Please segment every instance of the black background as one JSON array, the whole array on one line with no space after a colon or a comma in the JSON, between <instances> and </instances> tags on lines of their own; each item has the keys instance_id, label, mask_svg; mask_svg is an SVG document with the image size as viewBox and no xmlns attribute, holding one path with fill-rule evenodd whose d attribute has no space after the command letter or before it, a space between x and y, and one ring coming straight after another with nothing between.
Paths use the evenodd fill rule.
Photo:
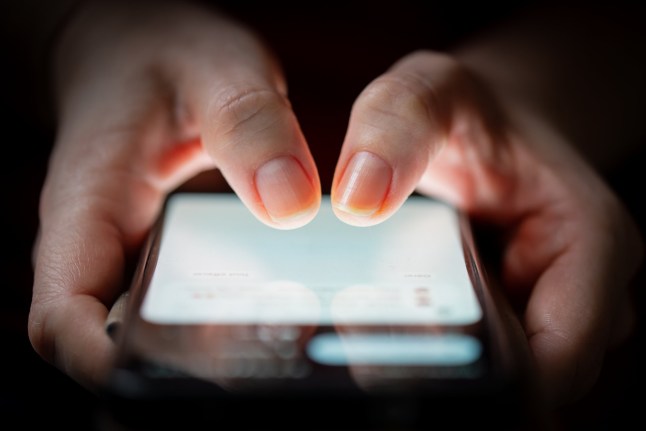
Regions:
<instances>
[{"instance_id":1,"label":"black background","mask_svg":"<svg viewBox=\"0 0 646 431\"><path fill-rule=\"evenodd\" d=\"M1 110L3 162L1 171L3 235L2 284L3 293L0 302L0 428L14 420L24 425L62 426L68 429L96 429L97 400L35 354L28 340L26 329L32 282L31 252L38 225L38 200L56 130L35 115L33 108L46 101L45 97L31 94L20 64L22 58L19 45L12 42L3 44L2 58L6 59L0 82L4 87ZM321 5L312 13L307 3L302 5L303 10L291 10L297 15L273 14L270 26L263 27L268 11L267 6L248 14L268 36L284 64L290 88L291 99L316 159L322 167L321 174L324 189L330 184L333 165L342 140L352 102L364 86L401 56L417 48L443 49L504 15L508 10L505 4L474 7L472 1L434 8L436 18L426 26L421 15L408 13L405 7L395 8L377 19L363 21L364 27L357 28L356 20L363 17L362 6L348 7L342 15ZM559 421L565 429L628 429L634 423L642 423L640 394L644 387L644 356L637 348L644 343L644 273L643 269L636 282L635 299L640 312L637 330L629 342L608 356L597 385L585 398L560 412ZM613 171L604 174L610 184L622 198L644 231L646 224L642 186L646 181L646 152L643 145L626 162ZM289 36L293 33L270 32L285 25L310 36L295 40ZM350 34L356 40L353 49L342 42ZM241 2L234 10L237 14L253 3ZM308 14L310 21L293 19L300 14ZM461 13L468 6L470 14Z\"/></svg>"}]
</instances>

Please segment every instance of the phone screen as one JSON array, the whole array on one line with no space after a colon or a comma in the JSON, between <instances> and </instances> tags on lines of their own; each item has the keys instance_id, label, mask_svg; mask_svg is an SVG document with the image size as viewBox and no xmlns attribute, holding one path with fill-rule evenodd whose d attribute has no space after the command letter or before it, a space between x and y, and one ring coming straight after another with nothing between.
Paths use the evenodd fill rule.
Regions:
<instances>
[{"instance_id":1,"label":"phone screen","mask_svg":"<svg viewBox=\"0 0 646 431\"><path fill-rule=\"evenodd\" d=\"M458 220L452 208L426 198L412 198L388 221L372 227L354 227L341 222L332 212L329 201L325 199L318 215L311 223L299 229L284 231L272 228L257 221L233 194L210 198L203 195L175 196L168 203L157 265L141 310L142 317L149 322L163 324L267 324L326 325L339 324L358 325L407 324L469 325L478 321L482 313L466 268Z\"/></svg>"}]
</instances>

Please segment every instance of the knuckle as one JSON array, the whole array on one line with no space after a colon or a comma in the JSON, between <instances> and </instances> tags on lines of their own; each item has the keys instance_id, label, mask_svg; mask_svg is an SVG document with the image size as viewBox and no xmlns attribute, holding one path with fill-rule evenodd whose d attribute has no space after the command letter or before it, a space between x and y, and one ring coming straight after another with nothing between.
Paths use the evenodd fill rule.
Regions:
<instances>
[{"instance_id":1,"label":"knuckle","mask_svg":"<svg viewBox=\"0 0 646 431\"><path fill-rule=\"evenodd\" d=\"M219 137L227 137L226 141L236 142L247 136L260 132L272 126L276 121L281 112L286 106L286 99L277 92L269 89L249 88L234 88L226 90L213 98L207 111L208 115L209 128Z\"/></svg>"},{"instance_id":2,"label":"knuckle","mask_svg":"<svg viewBox=\"0 0 646 431\"><path fill-rule=\"evenodd\" d=\"M423 69L431 71L442 71L441 75L445 76L458 83L463 83L470 80L471 73L468 68L460 60L448 54L430 51L420 50L412 53L403 60L403 62L408 62L420 65ZM433 82L432 76L426 76L424 81Z\"/></svg>"},{"instance_id":3,"label":"knuckle","mask_svg":"<svg viewBox=\"0 0 646 431\"><path fill-rule=\"evenodd\" d=\"M364 109L387 113L396 116L402 116L412 112L426 111L426 101L421 87L413 78L405 76L383 75L375 80L365 89L359 102Z\"/></svg>"},{"instance_id":4,"label":"knuckle","mask_svg":"<svg viewBox=\"0 0 646 431\"><path fill-rule=\"evenodd\" d=\"M415 76L386 74L378 78L366 87L354 106L354 113L362 124L370 126L379 130L386 130L409 133L425 130L424 125L428 124L432 119L430 103L433 103L427 91L419 80Z\"/></svg>"}]
</instances>

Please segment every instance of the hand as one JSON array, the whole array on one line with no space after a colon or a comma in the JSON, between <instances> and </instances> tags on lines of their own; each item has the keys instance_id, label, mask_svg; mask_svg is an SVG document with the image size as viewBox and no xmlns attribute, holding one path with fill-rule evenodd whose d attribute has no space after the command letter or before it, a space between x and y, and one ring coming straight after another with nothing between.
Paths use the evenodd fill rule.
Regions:
<instances>
[{"instance_id":1,"label":"hand","mask_svg":"<svg viewBox=\"0 0 646 431\"><path fill-rule=\"evenodd\" d=\"M456 59L431 52L418 52L407 56L368 86L355 103L333 183L332 197L337 215L348 223L365 226L377 223L391 215L414 190L447 200L500 230L503 243L501 277L509 297L523 303L522 321L550 406L558 406L585 394L596 381L606 350L626 338L632 328L634 315L628 287L642 259L643 248L637 229L617 198L562 134L520 101L489 94L490 89Z\"/></svg>"},{"instance_id":2,"label":"hand","mask_svg":"<svg viewBox=\"0 0 646 431\"><path fill-rule=\"evenodd\" d=\"M104 329L108 309L127 285L126 270L158 212L167 193L202 171L217 168L238 195L261 221L278 228L292 228L308 222L317 212L321 194L317 170L287 99L284 80L273 58L249 31L224 16L182 2L87 2L66 29L57 48L55 70L59 119L57 137L41 199L41 220L39 238L34 249L34 281L32 306L29 318L29 335L36 352L91 390L104 379L114 348Z\"/></svg>"},{"instance_id":3,"label":"hand","mask_svg":"<svg viewBox=\"0 0 646 431\"><path fill-rule=\"evenodd\" d=\"M57 85L60 117L58 135L42 197L40 236L35 248L35 280L29 331L35 350L89 388L101 381L111 360L112 344L103 331L107 310L124 288L126 267L155 218L167 193L205 169L217 168L257 218L277 228L293 228L309 222L319 208L320 188L317 171L286 97L286 86L274 59L247 30L223 16L188 5L140 2L136 8L115 2L94 2L85 6L66 30L57 52ZM354 225L370 225L388 218L413 190L438 195L504 231L503 277L510 294L527 298L523 322L550 399L556 404L584 393L594 382L606 349L626 336L631 326L631 309L627 287L643 253L635 227L616 198L589 166L574 152L565 136L522 104L489 96L468 70L450 58L425 51L408 56L369 86L356 102L331 191L337 216Z\"/></svg>"}]
</instances>

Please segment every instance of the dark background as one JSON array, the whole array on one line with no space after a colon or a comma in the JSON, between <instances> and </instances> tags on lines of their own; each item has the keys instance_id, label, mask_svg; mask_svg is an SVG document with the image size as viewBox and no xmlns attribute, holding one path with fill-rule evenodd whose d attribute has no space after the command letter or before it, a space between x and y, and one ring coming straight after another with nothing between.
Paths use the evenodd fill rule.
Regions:
<instances>
[{"instance_id":1,"label":"dark background","mask_svg":"<svg viewBox=\"0 0 646 431\"><path fill-rule=\"evenodd\" d=\"M3 160L1 174L4 250L2 262L3 294L0 303L0 335L2 342L0 358L0 428L12 419L26 425L63 426L69 429L94 429L97 400L36 355L29 344L26 329L32 282L31 252L38 225L38 200L56 130L36 114L47 100L46 95L31 93L32 86L20 64L23 59L20 42L3 40L1 56L6 60L0 82L4 88L1 108ZM364 86L404 54L418 48L443 49L511 12L505 3L475 7L472 2L455 2L433 8L435 19L426 23L427 17L407 10L405 6L397 7L377 19L365 20L361 6L348 7L341 16L320 4L313 15L309 5L302 5L303 10L292 10L296 15L273 14L269 24L266 19L268 10L261 8L248 15L270 39L284 64L290 88L291 99L317 161L323 166L333 167L344 133L352 102ZM644 356L637 348L644 343L644 269L636 281L635 299L640 312L637 330L629 342L608 356L598 383L587 397L560 412L563 429L628 429L634 423L643 423L639 393L645 388ZM646 184L646 145L641 145L626 161L611 172L604 173L609 183L622 198L644 231L646 224L641 184ZM274 30L287 26L307 36L294 41L287 33ZM331 181L332 168L321 170L324 191ZM232 11L238 14L251 3L241 2ZM350 33L355 41L351 48L342 42ZM299 14L308 14L310 21L294 19ZM361 18L366 28L357 29L356 20ZM468 6L469 14L462 13Z\"/></svg>"}]
</instances>

